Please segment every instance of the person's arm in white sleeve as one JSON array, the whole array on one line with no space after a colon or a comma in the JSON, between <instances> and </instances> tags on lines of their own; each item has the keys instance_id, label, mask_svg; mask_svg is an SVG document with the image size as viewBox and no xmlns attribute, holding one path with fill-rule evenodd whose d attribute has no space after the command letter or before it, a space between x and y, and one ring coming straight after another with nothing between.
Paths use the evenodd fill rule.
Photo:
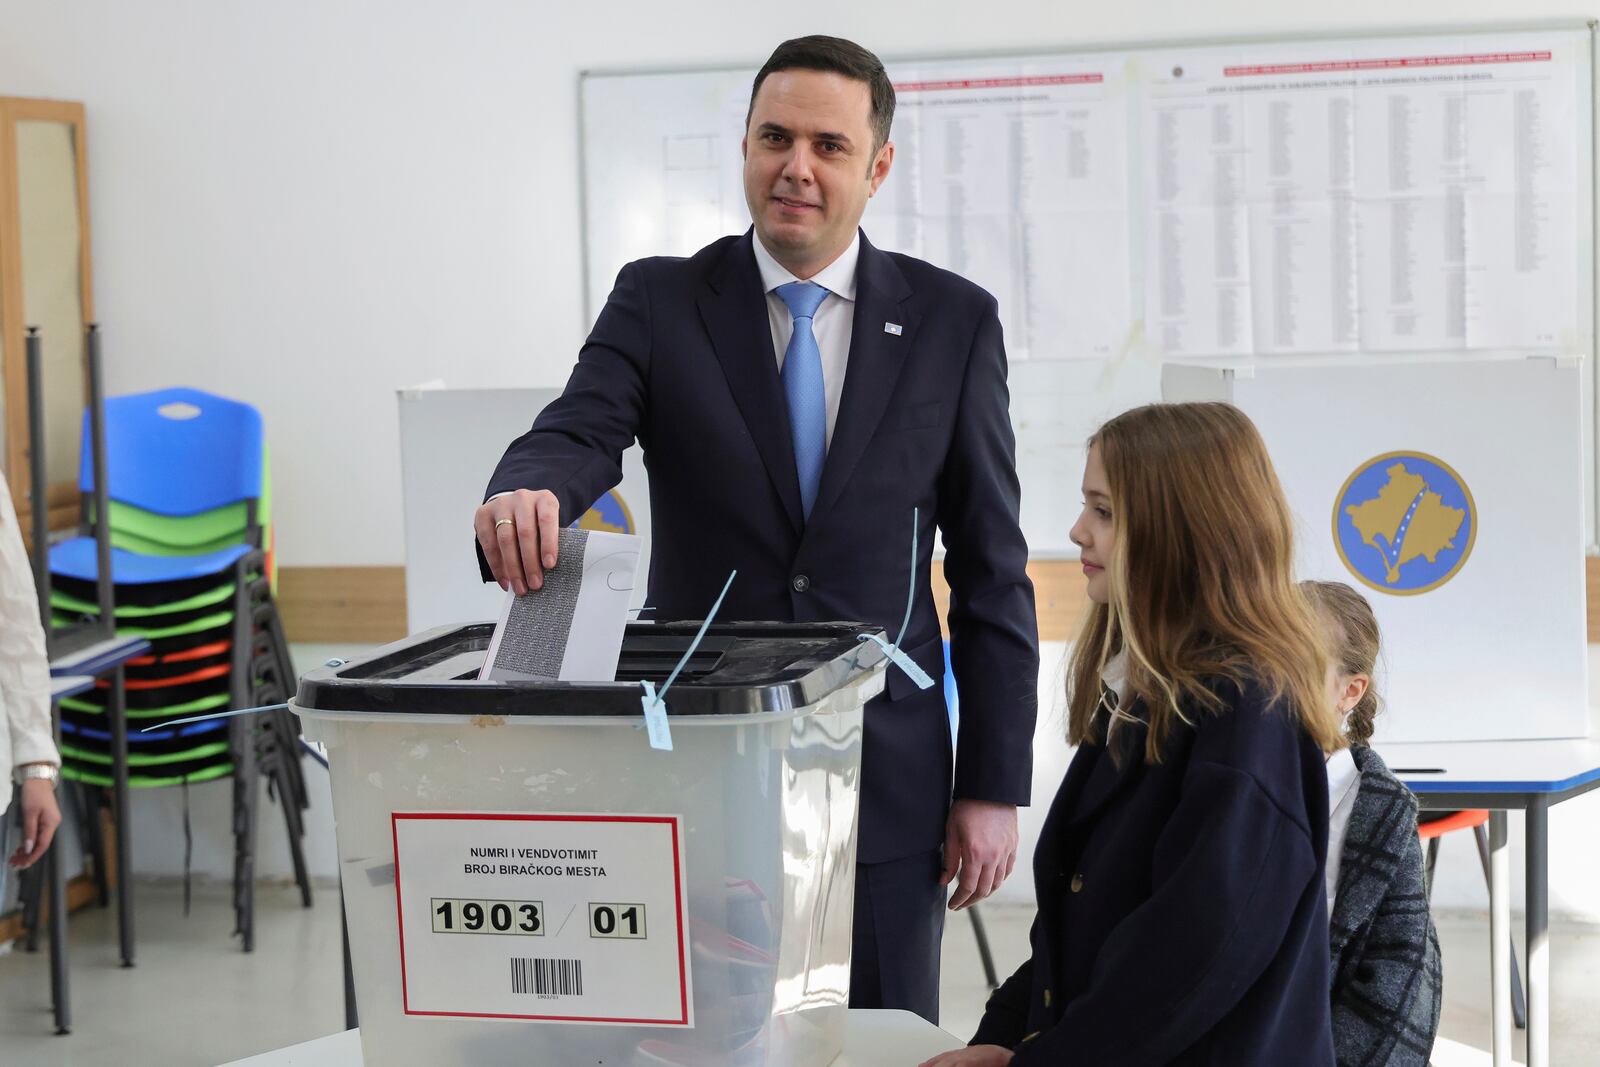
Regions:
<instances>
[{"instance_id":1,"label":"person's arm in white sleeve","mask_svg":"<svg viewBox=\"0 0 1600 1067\"><path fill-rule=\"evenodd\" d=\"M7 483L0 473L0 709L9 735L12 766L0 768L8 786L13 768L35 763L60 764L61 757L52 737L49 667L35 584ZM20 794L23 822L23 847L11 858L14 866L28 866L46 851L60 818L51 782L29 781Z\"/></svg>"}]
</instances>

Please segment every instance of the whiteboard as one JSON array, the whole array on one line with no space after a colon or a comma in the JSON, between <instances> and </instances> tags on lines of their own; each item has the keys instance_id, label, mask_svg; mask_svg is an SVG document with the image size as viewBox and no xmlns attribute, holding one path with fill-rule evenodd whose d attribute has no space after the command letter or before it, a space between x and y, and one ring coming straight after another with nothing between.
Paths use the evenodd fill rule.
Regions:
<instances>
[{"instance_id":1,"label":"whiteboard","mask_svg":"<svg viewBox=\"0 0 1600 1067\"><path fill-rule=\"evenodd\" d=\"M1162 361L1249 357L1287 364L1356 356L1404 361L1592 353L1595 338L1593 32L1587 24L1304 39L1152 44L1024 55L891 60L886 65L897 90L894 169L862 220L873 244L955 270L996 294L1010 359L1024 530L1035 557L1076 555L1066 534L1077 512L1084 439L1109 415L1159 398ZM738 150L755 63L744 69L584 74L580 91L587 315L593 318L625 262L651 255L684 255L749 225ZM1587 541L1596 543L1593 359L1582 361Z\"/></svg>"}]
</instances>

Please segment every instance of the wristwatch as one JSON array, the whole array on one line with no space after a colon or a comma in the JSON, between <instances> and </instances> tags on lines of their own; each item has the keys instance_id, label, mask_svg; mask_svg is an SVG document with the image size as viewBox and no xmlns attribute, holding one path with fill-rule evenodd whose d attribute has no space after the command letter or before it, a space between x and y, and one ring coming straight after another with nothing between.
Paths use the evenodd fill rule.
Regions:
<instances>
[{"instance_id":1,"label":"wristwatch","mask_svg":"<svg viewBox=\"0 0 1600 1067\"><path fill-rule=\"evenodd\" d=\"M29 780L41 779L49 781L53 789L60 781L60 768L54 763L31 763L14 768L13 775L15 782L19 786Z\"/></svg>"}]
</instances>

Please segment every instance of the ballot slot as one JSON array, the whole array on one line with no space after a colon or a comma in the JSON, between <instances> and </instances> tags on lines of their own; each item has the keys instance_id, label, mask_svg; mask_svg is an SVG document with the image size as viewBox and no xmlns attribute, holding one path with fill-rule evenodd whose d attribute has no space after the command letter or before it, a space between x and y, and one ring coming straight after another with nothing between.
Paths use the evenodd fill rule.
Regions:
<instances>
[{"instance_id":1,"label":"ballot slot","mask_svg":"<svg viewBox=\"0 0 1600 1067\"><path fill-rule=\"evenodd\" d=\"M493 628L489 622L442 627L375 650L363 656L308 671L301 681L302 703L330 712L368 712L478 715L641 716L641 681L649 681L659 690L682 662L666 702L669 716L756 714L808 706L859 670L869 669L884 657L880 649L861 635L883 632L875 627L849 623L713 623L695 646L700 623L632 623L627 627L614 680L595 682L525 681L477 681Z\"/></svg>"}]
</instances>

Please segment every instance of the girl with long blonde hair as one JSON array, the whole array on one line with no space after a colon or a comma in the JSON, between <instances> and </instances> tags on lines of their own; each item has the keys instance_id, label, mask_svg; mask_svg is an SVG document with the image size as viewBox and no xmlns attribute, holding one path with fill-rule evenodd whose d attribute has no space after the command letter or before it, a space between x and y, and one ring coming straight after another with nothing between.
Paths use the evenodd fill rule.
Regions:
<instances>
[{"instance_id":1,"label":"girl with long blonde hair","mask_svg":"<svg viewBox=\"0 0 1600 1067\"><path fill-rule=\"evenodd\" d=\"M929 1060L927 1067L1186 1064L1320 1067L1334 1064L1329 1022L1327 922L1323 880L1329 809L1323 755L1344 743L1324 689L1327 655L1313 610L1292 576L1293 528L1281 488L1258 431L1239 410L1224 404L1171 404L1138 408L1108 421L1091 439L1083 483L1084 509L1074 528L1091 604L1068 669L1068 738L1078 749L1041 832L1033 863L1039 911L1031 936L1032 956L992 997L970 1047Z\"/></svg>"}]
</instances>

